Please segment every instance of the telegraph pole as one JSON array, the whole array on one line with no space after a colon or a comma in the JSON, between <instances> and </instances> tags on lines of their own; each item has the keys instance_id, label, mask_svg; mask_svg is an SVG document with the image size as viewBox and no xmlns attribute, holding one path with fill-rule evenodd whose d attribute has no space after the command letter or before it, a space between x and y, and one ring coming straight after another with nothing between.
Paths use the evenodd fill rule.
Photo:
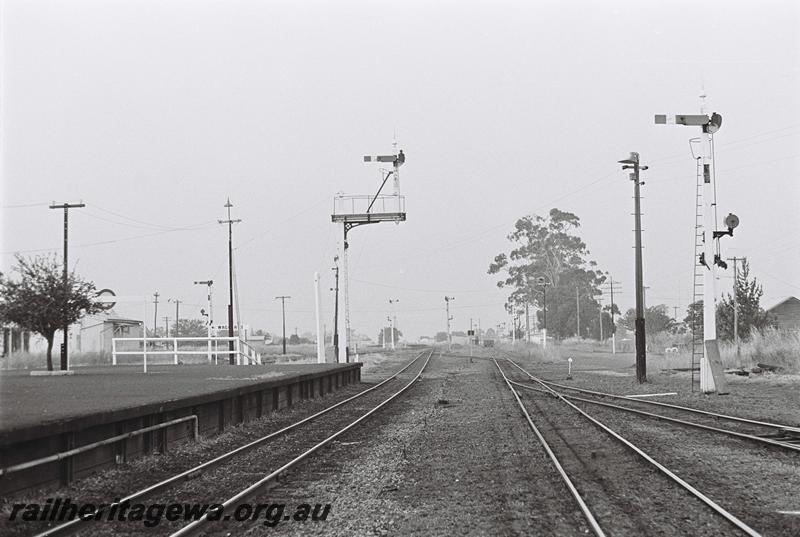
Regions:
<instances>
[{"instance_id":1,"label":"telegraph pole","mask_svg":"<svg viewBox=\"0 0 800 537\"><path fill-rule=\"evenodd\" d=\"M726 259L733 262L734 273L733 300L733 308L734 318L733 322L734 334L734 338L737 350L737 357L740 353L740 343L738 331L738 265L738 261L742 261L745 259L734 256L734 257Z\"/></svg>"},{"instance_id":2,"label":"telegraph pole","mask_svg":"<svg viewBox=\"0 0 800 537\"><path fill-rule=\"evenodd\" d=\"M615 336L616 328L614 314L615 316L614 309L615 306L614 301L614 284L613 277L610 277L609 281L610 285L611 314L612 330L612 355L616 354Z\"/></svg>"},{"instance_id":3,"label":"telegraph pole","mask_svg":"<svg viewBox=\"0 0 800 537\"><path fill-rule=\"evenodd\" d=\"M529 308L529 303L527 300L525 305L526 325L526 341L529 345L530 343L530 329Z\"/></svg>"},{"instance_id":4,"label":"telegraph pole","mask_svg":"<svg viewBox=\"0 0 800 537\"><path fill-rule=\"evenodd\" d=\"M541 276L537 278L537 284L542 288L543 294L543 326L542 343L543 349L546 349L547 339L547 312L546 289L546 285L552 285L552 282L549 282L545 277Z\"/></svg>"},{"instance_id":5,"label":"telegraph pole","mask_svg":"<svg viewBox=\"0 0 800 537\"><path fill-rule=\"evenodd\" d=\"M229 237L228 246L229 270L229 293L228 316L228 337L232 339L229 342L229 361L230 365L235 365L236 361L234 353L235 347L232 338L234 337L233 318L233 276L232 247L232 224L241 222L241 219L231 219L231 207L233 206L228 198L226 204L223 206L227 208L228 220L217 220L221 224L228 224Z\"/></svg>"},{"instance_id":6,"label":"telegraph pole","mask_svg":"<svg viewBox=\"0 0 800 537\"><path fill-rule=\"evenodd\" d=\"M392 350L396 350L395 337L395 332L397 324L397 317L396 312L397 308L397 304L399 301L399 299L390 299L389 302L393 308L393 312L392 333L392 341L391 346Z\"/></svg>"},{"instance_id":7,"label":"telegraph pole","mask_svg":"<svg viewBox=\"0 0 800 537\"><path fill-rule=\"evenodd\" d=\"M156 336L157 326L157 310L159 293L156 291L153 296L154 296L154 326L153 337L158 337Z\"/></svg>"},{"instance_id":8,"label":"telegraph pole","mask_svg":"<svg viewBox=\"0 0 800 537\"><path fill-rule=\"evenodd\" d=\"M576 336L580 339L580 309L579 294L579 290L576 286Z\"/></svg>"},{"instance_id":9,"label":"telegraph pole","mask_svg":"<svg viewBox=\"0 0 800 537\"><path fill-rule=\"evenodd\" d=\"M599 311L600 309L599 328L600 342L602 343L604 341L603 332L603 315L602 296L601 294L598 301L600 306Z\"/></svg>"},{"instance_id":10,"label":"telegraph pole","mask_svg":"<svg viewBox=\"0 0 800 537\"><path fill-rule=\"evenodd\" d=\"M208 280L204 281L194 281L194 284L199 285L207 285L208 320L207 323L207 334L208 340L207 344L208 352L208 361L211 362L212 358L212 342L211 342L213 327L213 318L212 295L213 280Z\"/></svg>"},{"instance_id":11,"label":"telegraph pole","mask_svg":"<svg viewBox=\"0 0 800 537\"><path fill-rule=\"evenodd\" d=\"M339 277L338 256L334 256L334 261L335 265L332 269L335 273L335 297L334 320L334 328L333 341L335 361L339 363L339 346L338 323L339 299Z\"/></svg>"},{"instance_id":12,"label":"telegraph pole","mask_svg":"<svg viewBox=\"0 0 800 537\"><path fill-rule=\"evenodd\" d=\"M282 303L283 330L283 354L286 355L286 333L285 304L285 300L292 297L285 295L281 296L277 296L273 298L277 299L275 300L280 299Z\"/></svg>"},{"instance_id":13,"label":"telegraph pole","mask_svg":"<svg viewBox=\"0 0 800 537\"><path fill-rule=\"evenodd\" d=\"M635 336L636 356L636 375L638 384L646 382L646 354L643 275L642 258L641 223L640 189L641 183L639 177L640 170L647 170L648 166L640 166L638 152L631 152L629 158L618 162L623 164L623 169L634 169L629 178L634 182L635 218L635 250L636 304Z\"/></svg>"},{"instance_id":14,"label":"telegraph pole","mask_svg":"<svg viewBox=\"0 0 800 537\"><path fill-rule=\"evenodd\" d=\"M70 208L81 208L86 206L82 202L74 204L66 203L58 204L53 201L49 207L51 209L64 209L64 224L63 255L64 259L63 264L63 282L65 294L64 301L68 300L69 295L68 274L68 212ZM68 350L69 324L65 323L63 327L63 342L61 352L61 362L60 366L61 370L69 370Z\"/></svg>"},{"instance_id":15,"label":"telegraph pole","mask_svg":"<svg viewBox=\"0 0 800 537\"><path fill-rule=\"evenodd\" d=\"M174 302L176 307L175 330L175 332L173 337L179 337L179 324L178 326L179 318L179 306L181 301L178 299L173 299L169 298L167 302Z\"/></svg>"},{"instance_id":16,"label":"telegraph pole","mask_svg":"<svg viewBox=\"0 0 800 537\"><path fill-rule=\"evenodd\" d=\"M449 314L449 302L456 299L453 297L445 296L446 308L447 328L448 348L448 352L451 350L452 342L450 321L454 318Z\"/></svg>"}]
</instances>

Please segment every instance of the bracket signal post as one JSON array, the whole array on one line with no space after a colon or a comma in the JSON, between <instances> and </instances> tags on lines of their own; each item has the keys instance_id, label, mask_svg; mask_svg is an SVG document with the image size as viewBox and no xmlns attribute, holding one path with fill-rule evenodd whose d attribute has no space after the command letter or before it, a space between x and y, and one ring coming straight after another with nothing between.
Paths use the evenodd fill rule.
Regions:
<instances>
[{"instance_id":1,"label":"bracket signal post","mask_svg":"<svg viewBox=\"0 0 800 537\"><path fill-rule=\"evenodd\" d=\"M338 330L340 335L338 363L350 363L350 342L351 338L349 304L349 277L348 232L359 226L384 222L400 222L406 220L405 199L399 193L399 168L405 161L405 154L401 149L397 155L365 156L363 162L391 162L394 169L387 174L375 195L337 195L334 199L334 210L331 221L342 226L340 235L341 239L340 247L342 267L344 301L344 314L338 321L345 325ZM391 175L393 177L393 195L381 195L381 191Z\"/></svg>"}]
</instances>

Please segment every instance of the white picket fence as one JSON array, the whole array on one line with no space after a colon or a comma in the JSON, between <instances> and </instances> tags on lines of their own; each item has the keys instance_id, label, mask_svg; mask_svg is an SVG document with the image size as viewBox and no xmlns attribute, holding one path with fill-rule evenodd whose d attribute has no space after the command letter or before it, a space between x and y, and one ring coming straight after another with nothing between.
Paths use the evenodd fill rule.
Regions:
<instances>
[{"instance_id":1,"label":"white picket fence","mask_svg":"<svg viewBox=\"0 0 800 537\"><path fill-rule=\"evenodd\" d=\"M117 365L117 357L131 355L142 356L144 371L147 372L147 362L148 356L173 356L174 365L180 364L179 355L207 355L209 363L218 364L221 355L223 360L227 361L231 355L235 356L235 365L243 365L262 364L261 355L251 346L237 337L175 337L171 338L155 337L142 337L138 338L112 338L112 365ZM181 348L181 344L188 346L191 342L200 343L194 347L206 345L205 350L195 348L191 349ZM129 350L130 343L124 342L138 342L138 348L134 350ZM228 348L231 341L234 345L233 351Z\"/></svg>"}]
</instances>

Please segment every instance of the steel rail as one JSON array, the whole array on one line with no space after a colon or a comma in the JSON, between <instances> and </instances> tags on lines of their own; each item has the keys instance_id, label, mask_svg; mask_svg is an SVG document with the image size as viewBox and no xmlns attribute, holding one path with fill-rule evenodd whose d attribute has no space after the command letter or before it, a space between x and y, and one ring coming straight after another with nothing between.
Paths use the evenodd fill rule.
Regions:
<instances>
[{"instance_id":1,"label":"steel rail","mask_svg":"<svg viewBox=\"0 0 800 537\"><path fill-rule=\"evenodd\" d=\"M653 405L666 407L709 416L722 419L794 432L800 434L800 427L760 421L736 416L721 414L689 407L657 401L643 400L633 396L625 396L579 388L561 384L551 381L540 379L541 382L564 389L605 397L619 399ZM514 355L506 351L500 351L514 359ZM573 369L573 371L590 371L588 370L577 370Z\"/></svg>"},{"instance_id":2,"label":"steel rail","mask_svg":"<svg viewBox=\"0 0 800 537\"><path fill-rule=\"evenodd\" d=\"M527 410L521 400L517 392L511 384L512 382L506 376L496 359L493 360L501 375L514 396L524 415L530 427L533 431L565 483L570 492L577 502L592 529L597 537L604 537L605 534L597 521L566 472L563 468L558 459L543 436L533 422Z\"/></svg>"},{"instance_id":3,"label":"steel rail","mask_svg":"<svg viewBox=\"0 0 800 537\"><path fill-rule=\"evenodd\" d=\"M771 445L794 451L800 451L800 445L796 445L758 436L701 424L652 413L619 405L599 401L565 394L560 394L564 397L568 399L597 405L621 410L687 426L733 436ZM513 381L510 381L514 384L525 389L551 395L551 392Z\"/></svg>"},{"instance_id":4,"label":"steel rail","mask_svg":"<svg viewBox=\"0 0 800 537\"><path fill-rule=\"evenodd\" d=\"M605 397L619 399L640 403L666 407L689 412L705 415L721 419L783 430L800 433L800 427L791 426L749 419L736 416L726 415L678 405L656 401L642 400L634 397L611 394L569 386L545 380L539 379L543 383L565 389Z\"/></svg>"},{"instance_id":5,"label":"steel rail","mask_svg":"<svg viewBox=\"0 0 800 537\"><path fill-rule=\"evenodd\" d=\"M131 494L115 502L109 504L108 508L125 503L143 499L153 494L168 488L178 483L193 479L203 472L218 466L234 456L251 450L258 446L309 422L343 405L363 396L396 378L411 366L427 352L423 350L407 364L394 374L377 384L365 390L301 420L225 453L215 458ZM49 537L59 535L67 535L77 530L79 525L85 521L81 517L70 521L35 535L34 537ZM86 515L87 520L95 517L96 511Z\"/></svg>"},{"instance_id":6,"label":"steel rail","mask_svg":"<svg viewBox=\"0 0 800 537\"><path fill-rule=\"evenodd\" d=\"M336 432L261 479L222 503L223 511L242 502L264 487L268 485L280 475L287 471L366 419L413 386L422 375L433 354L434 349L431 349L427 359L415 377L398 391L345 427ZM208 512L203 517L188 524L170 535L170 537L181 537L194 534L200 531L202 526L208 522Z\"/></svg>"},{"instance_id":7,"label":"steel rail","mask_svg":"<svg viewBox=\"0 0 800 537\"><path fill-rule=\"evenodd\" d=\"M761 537L759 533L695 488L629 441L569 401L542 381L532 375L512 360L506 360L529 377L547 389L555 396L613 437L622 443L685 489L739 529L751 537Z\"/></svg>"}]
</instances>

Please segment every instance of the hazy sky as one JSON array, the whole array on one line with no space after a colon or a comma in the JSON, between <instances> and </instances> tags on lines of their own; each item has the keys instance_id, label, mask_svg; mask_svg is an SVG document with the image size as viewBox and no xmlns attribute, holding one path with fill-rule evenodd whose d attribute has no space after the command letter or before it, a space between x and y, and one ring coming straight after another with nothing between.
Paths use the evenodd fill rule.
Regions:
<instances>
[{"instance_id":1,"label":"hazy sky","mask_svg":"<svg viewBox=\"0 0 800 537\"><path fill-rule=\"evenodd\" d=\"M389 310L389 299L399 299L399 328L412 337L445 329L444 294L454 296L455 329L466 329L472 317L486 328L504 320L505 295L486 272L491 259L510 245L505 238L518 217L557 208L578 214L592 258L622 284L622 311L634 303L632 184L616 162L636 150L651 169L643 174L644 275L648 305L680 306L680 318L691 299L695 171L687 140L700 132L692 127L654 125L654 113L698 113L704 87L709 111L721 112L725 122L716 137L719 215L735 212L742 220L734 238L723 239L723 255L747 256L764 287L766 306L800 292L800 14L797 2L463 2L65 1L7 0L2 3L2 271L8 271L15 251L61 253L62 211L47 209L50 201L84 201L88 207L70 212L70 265L87 278L122 295L161 294L158 316L174 314L170 296L186 301L180 316L199 317L206 290L192 281L213 277L216 319L223 320L227 291L227 251L224 204L228 196L234 205L236 261L243 322L272 331L280 331L280 306L272 297L286 294L288 331L313 329L313 272L322 272L327 326L333 325L332 267L338 229L329 221L334 193L370 194L380 182L377 166L362 163L362 155L392 152L393 135L408 156L401 175L408 222L360 227L351 233L351 309L354 328L375 337ZM721 275L720 288L730 289L732 270ZM140 305L118 311L140 318Z\"/></svg>"}]
</instances>

